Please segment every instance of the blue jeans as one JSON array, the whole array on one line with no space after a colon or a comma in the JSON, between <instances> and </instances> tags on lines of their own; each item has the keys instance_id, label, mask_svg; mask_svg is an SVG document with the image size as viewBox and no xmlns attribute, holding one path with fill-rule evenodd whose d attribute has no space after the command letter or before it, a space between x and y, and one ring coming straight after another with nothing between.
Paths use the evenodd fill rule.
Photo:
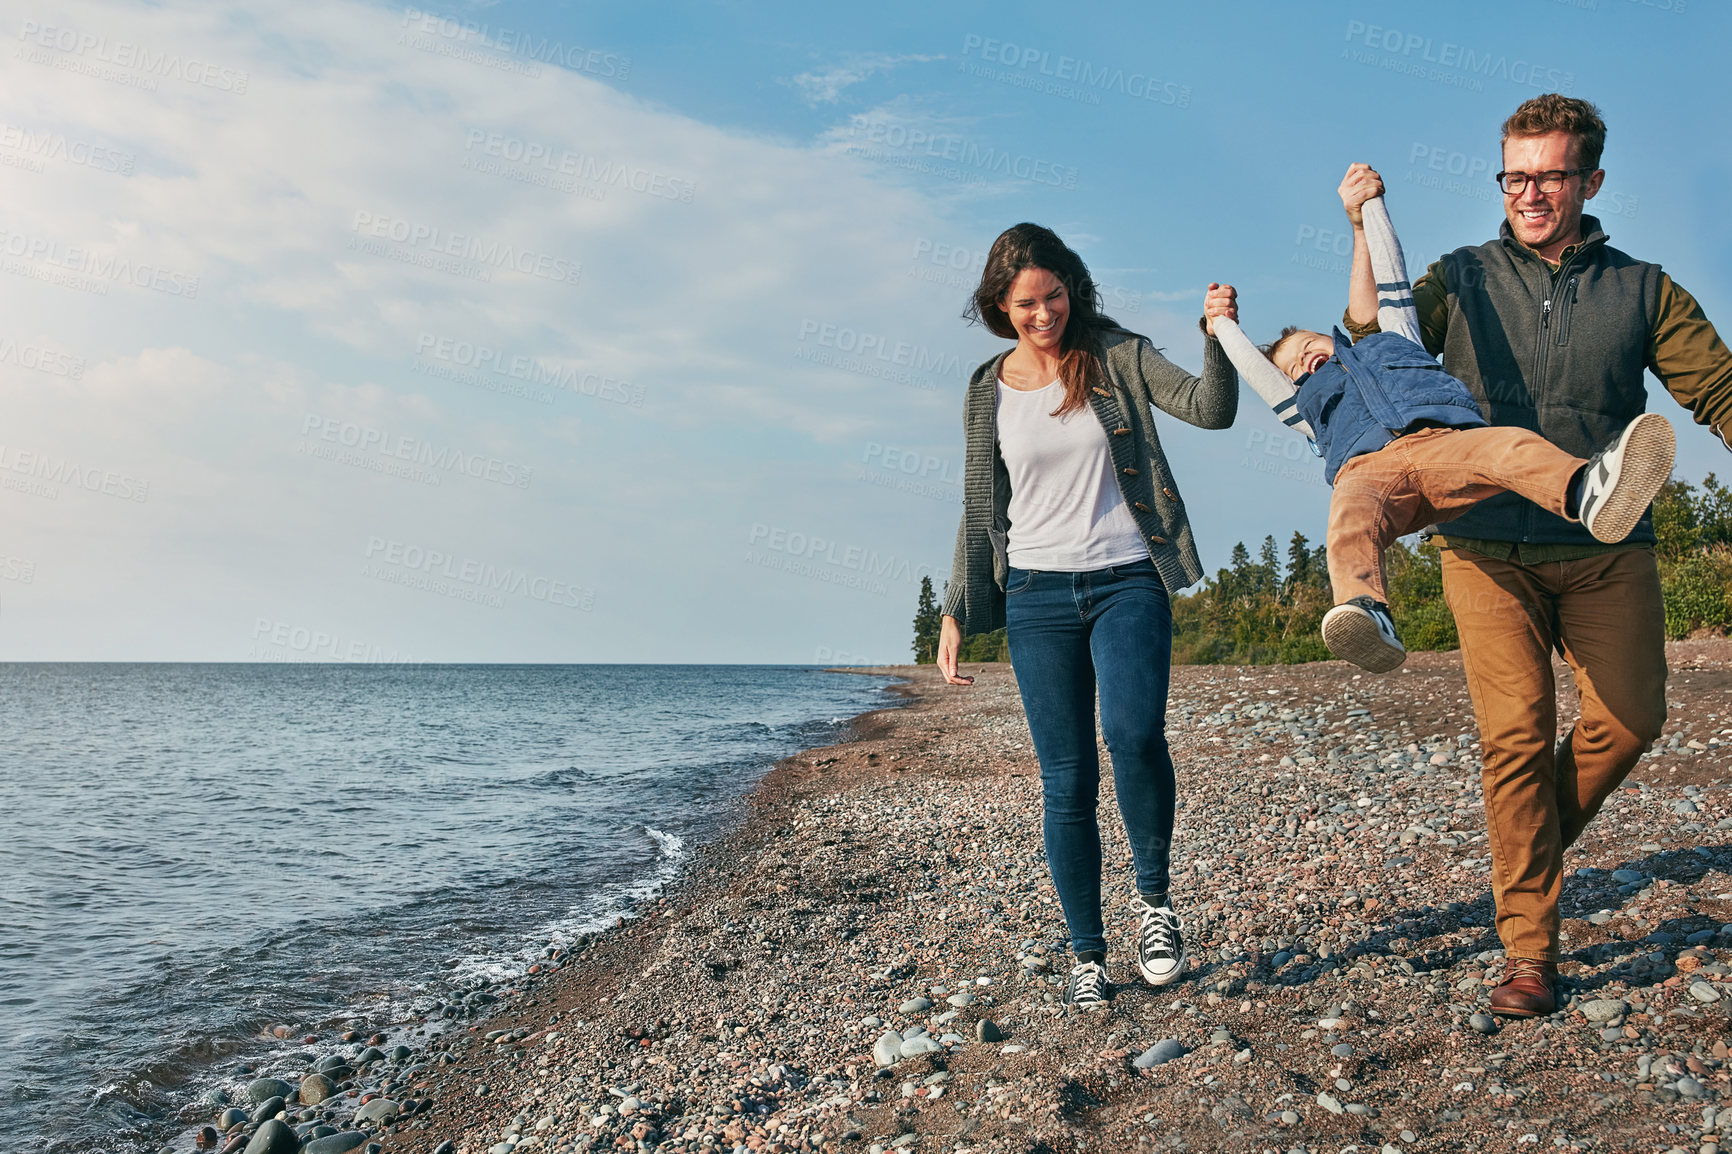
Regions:
<instances>
[{"instance_id":1,"label":"blue jeans","mask_svg":"<svg viewBox=\"0 0 1732 1154\"><path fill-rule=\"evenodd\" d=\"M1096 689L1098 684L1101 728L1110 754L1118 802L1132 849L1138 892L1151 895L1167 893L1176 790L1175 775L1164 727L1169 685L1172 632L1168 593L1151 560L1088 572L1046 572L1010 568L1006 584L1008 646L1041 771L1044 801L1043 832L1047 859L1075 951L1106 950L1101 905L1102 853L1098 821L1099 768L1095 722Z\"/></svg>"}]
</instances>

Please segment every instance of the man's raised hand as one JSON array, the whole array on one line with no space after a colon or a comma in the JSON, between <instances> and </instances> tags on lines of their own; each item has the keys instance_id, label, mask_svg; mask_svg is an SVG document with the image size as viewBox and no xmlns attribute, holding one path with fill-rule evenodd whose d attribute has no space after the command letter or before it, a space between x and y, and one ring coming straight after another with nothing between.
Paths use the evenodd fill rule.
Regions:
<instances>
[{"instance_id":1,"label":"man's raised hand","mask_svg":"<svg viewBox=\"0 0 1732 1154\"><path fill-rule=\"evenodd\" d=\"M1222 316L1237 322L1236 290L1230 285L1212 283L1208 286L1204 306L1205 330L1211 337L1215 335L1214 326L1214 318Z\"/></svg>"},{"instance_id":2,"label":"man's raised hand","mask_svg":"<svg viewBox=\"0 0 1732 1154\"><path fill-rule=\"evenodd\" d=\"M1354 162L1348 169L1338 189L1345 210L1350 223L1357 228L1363 226L1362 207L1367 200L1383 195L1384 189L1380 175L1366 163Z\"/></svg>"}]
</instances>

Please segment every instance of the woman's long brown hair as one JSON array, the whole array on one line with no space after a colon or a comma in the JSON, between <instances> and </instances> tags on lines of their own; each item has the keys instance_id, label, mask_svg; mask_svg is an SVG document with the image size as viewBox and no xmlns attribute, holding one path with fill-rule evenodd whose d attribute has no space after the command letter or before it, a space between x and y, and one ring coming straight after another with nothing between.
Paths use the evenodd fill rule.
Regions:
<instances>
[{"instance_id":1,"label":"woman's long brown hair","mask_svg":"<svg viewBox=\"0 0 1732 1154\"><path fill-rule=\"evenodd\" d=\"M1069 316L1060 342L1060 378L1064 385L1065 398L1053 415L1060 416L1081 410L1087 403L1089 389L1104 378L1098 336L1103 332L1122 327L1101 312L1097 288L1082 259L1051 230L1026 221L1003 231L991 247L979 283L964 314L971 322L983 324L993 334L1015 341L1017 333L1001 305L1018 275L1029 268L1045 269L1065 284L1069 299Z\"/></svg>"}]
</instances>

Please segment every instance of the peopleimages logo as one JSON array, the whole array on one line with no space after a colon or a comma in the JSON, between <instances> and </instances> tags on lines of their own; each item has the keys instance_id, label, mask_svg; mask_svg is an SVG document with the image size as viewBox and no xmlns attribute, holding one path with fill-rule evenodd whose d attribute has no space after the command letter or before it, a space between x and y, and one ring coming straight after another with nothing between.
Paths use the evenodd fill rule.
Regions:
<instances>
[{"instance_id":1,"label":"peopleimages logo","mask_svg":"<svg viewBox=\"0 0 1732 1154\"><path fill-rule=\"evenodd\" d=\"M255 619L252 635L254 646L249 655L256 660L275 661L344 662L417 665L426 663L425 659L414 657L358 639L344 637L333 631L261 617Z\"/></svg>"},{"instance_id":2,"label":"peopleimages logo","mask_svg":"<svg viewBox=\"0 0 1732 1154\"><path fill-rule=\"evenodd\" d=\"M484 46L509 55L557 66L603 78L623 81L629 77L630 59L620 54L566 43L557 39L502 27L494 28L485 23L447 18L412 7L404 7L401 24L411 32L433 37L452 43Z\"/></svg>"},{"instance_id":3,"label":"peopleimages logo","mask_svg":"<svg viewBox=\"0 0 1732 1154\"><path fill-rule=\"evenodd\" d=\"M181 80L190 84L236 94L245 94L249 80L247 71L217 65L175 52L161 51L123 41L109 42L107 37L67 27L45 25L27 19L22 22L17 38L30 47L51 50L85 61L133 71L145 77Z\"/></svg>"},{"instance_id":4,"label":"peopleimages logo","mask_svg":"<svg viewBox=\"0 0 1732 1154\"><path fill-rule=\"evenodd\" d=\"M756 523L751 527L748 540L749 545L809 562L818 562L872 578L911 581L931 575L931 567L860 546L843 543L817 535Z\"/></svg>"},{"instance_id":5,"label":"peopleimages logo","mask_svg":"<svg viewBox=\"0 0 1732 1154\"><path fill-rule=\"evenodd\" d=\"M115 254L97 252L88 248L68 245L44 235L21 233L0 229L0 254L52 267L45 270L26 265L8 265L5 271L51 281L60 270L72 274L65 282L67 287L106 294L107 284L120 283L187 299L197 298L201 278Z\"/></svg>"},{"instance_id":6,"label":"peopleimages logo","mask_svg":"<svg viewBox=\"0 0 1732 1154\"><path fill-rule=\"evenodd\" d=\"M465 167L526 182L576 194L580 185L618 188L661 199L691 203L696 185L689 180L571 150L479 129L468 129L465 142ZM493 160L508 162L511 168L489 163Z\"/></svg>"},{"instance_id":7,"label":"peopleimages logo","mask_svg":"<svg viewBox=\"0 0 1732 1154\"><path fill-rule=\"evenodd\" d=\"M16 125L0 123L0 148L34 162L51 160L130 177L134 174L135 158L132 153L69 137L63 133L33 132Z\"/></svg>"},{"instance_id":8,"label":"peopleimages logo","mask_svg":"<svg viewBox=\"0 0 1732 1154\"><path fill-rule=\"evenodd\" d=\"M60 485L142 503L148 499L149 482L126 474L85 465L69 458L56 459L52 454L19 449L0 443L0 473L10 473L32 478L50 485ZM57 499L57 490L50 490L33 494Z\"/></svg>"},{"instance_id":9,"label":"peopleimages logo","mask_svg":"<svg viewBox=\"0 0 1732 1154\"><path fill-rule=\"evenodd\" d=\"M984 268L989 249L971 249L963 245L940 242L927 238L918 238L914 243L908 277L928 284L963 290L973 290L978 284L979 274ZM1095 287L1103 309L1116 313L1139 312L1142 293L1097 281Z\"/></svg>"},{"instance_id":10,"label":"peopleimages logo","mask_svg":"<svg viewBox=\"0 0 1732 1154\"><path fill-rule=\"evenodd\" d=\"M549 604L588 611L593 608L595 591L570 582L560 581L519 570L379 536L370 536L364 553L370 563L363 566L363 575L396 584L425 589L444 595L501 607L500 594L518 595Z\"/></svg>"},{"instance_id":11,"label":"peopleimages logo","mask_svg":"<svg viewBox=\"0 0 1732 1154\"><path fill-rule=\"evenodd\" d=\"M995 147L962 137L910 126L897 122L856 115L847 131L854 142L847 146L851 154L916 171L926 171L950 179L980 182L991 176L1009 177L1059 188L1076 189L1079 174L1076 167Z\"/></svg>"},{"instance_id":12,"label":"peopleimages logo","mask_svg":"<svg viewBox=\"0 0 1732 1154\"><path fill-rule=\"evenodd\" d=\"M955 461L892 445L867 442L861 459L860 480L865 483L947 503L962 503L962 470Z\"/></svg>"},{"instance_id":13,"label":"peopleimages logo","mask_svg":"<svg viewBox=\"0 0 1732 1154\"><path fill-rule=\"evenodd\" d=\"M85 359L44 346L22 343L12 339L0 338L0 364L11 364L18 367L75 380L81 379L86 365Z\"/></svg>"},{"instance_id":14,"label":"peopleimages logo","mask_svg":"<svg viewBox=\"0 0 1732 1154\"><path fill-rule=\"evenodd\" d=\"M308 413L303 420L301 452L378 472L392 472L435 485L440 484L440 473L453 473L510 487L528 488L534 467L439 445L409 435L393 434L376 428ZM391 469L394 464L408 467L402 471ZM345 455L340 449L354 450Z\"/></svg>"},{"instance_id":15,"label":"peopleimages logo","mask_svg":"<svg viewBox=\"0 0 1732 1154\"><path fill-rule=\"evenodd\" d=\"M1574 73L1492 51L1480 52L1469 46L1356 20L1348 21L1342 58L1373 65L1381 69L1481 92L1487 79L1499 79L1538 90L1568 94L1573 87Z\"/></svg>"},{"instance_id":16,"label":"peopleimages logo","mask_svg":"<svg viewBox=\"0 0 1732 1154\"><path fill-rule=\"evenodd\" d=\"M925 346L812 319L803 319L798 338L803 345L809 343L846 354L859 361L851 370L908 379L908 383L920 383L904 374L871 372L871 368L900 369L967 380L967 370L958 355L938 353ZM837 361L834 367L851 368L850 364ZM816 357L806 357L824 363L833 363Z\"/></svg>"},{"instance_id":17,"label":"peopleimages logo","mask_svg":"<svg viewBox=\"0 0 1732 1154\"><path fill-rule=\"evenodd\" d=\"M1037 74L1057 82L1051 90L1056 95L1072 95L1063 84L1073 84L1083 92L1099 91L1114 92L1127 97L1181 108L1190 107L1192 87L1155 77L1148 73L1109 66L1098 66L1077 58L1061 55L1055 56L1047 50L974 34L965 34L963 57L977 56L982 61Z\"/></svg>"},{"instance_id":18,"label":"peopleimages logo","mask_svg":"<svg viewBox=\"0 0 1732 1154\"><path fill-rule=\"evenodd\" d=\"M574 366L560 367L546 364L526 354L514 354L485 345L422 332L417 339L417 354L479 373L489 373L530 384L638 408L643 407L645 390L643 386Z\"/></svg>"},{"instance_id":19,"label":"peopleimages logo","mask_svg":"<svg viewBox=\"0 0 1732 1154\"><path fill-rule=\"evenodd\" d=\"M496 269L505 269L551 281L575 286L579 283L581 264L561 257L482 238L400 218L357 210L351 228L359 239L381 240L438 257L448 257Z\"/></svg>"}]
</instances>

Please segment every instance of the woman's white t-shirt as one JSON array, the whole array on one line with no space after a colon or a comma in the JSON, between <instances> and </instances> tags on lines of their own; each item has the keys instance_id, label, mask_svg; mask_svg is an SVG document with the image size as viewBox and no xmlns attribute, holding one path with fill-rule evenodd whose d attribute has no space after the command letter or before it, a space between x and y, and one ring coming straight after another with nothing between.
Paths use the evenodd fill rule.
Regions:
<instances>
[{"instance_id":1,"label":"woman's white t-shirt","mask_svg":"<svg viewBox=\"0 0 1732 1154\"><path fill-rule=\"evenodd\" d=\"M1063 403L1064 391L1060 380L1034 390L1016 390L998 380L997 437L1010 482L1008 564L1025 570L1084 572L1149 558L1139 528L1125 503L1114 474L1106 432L1089 406L1057 418L1051 414Z\"/></svg>"}]
</instances>

